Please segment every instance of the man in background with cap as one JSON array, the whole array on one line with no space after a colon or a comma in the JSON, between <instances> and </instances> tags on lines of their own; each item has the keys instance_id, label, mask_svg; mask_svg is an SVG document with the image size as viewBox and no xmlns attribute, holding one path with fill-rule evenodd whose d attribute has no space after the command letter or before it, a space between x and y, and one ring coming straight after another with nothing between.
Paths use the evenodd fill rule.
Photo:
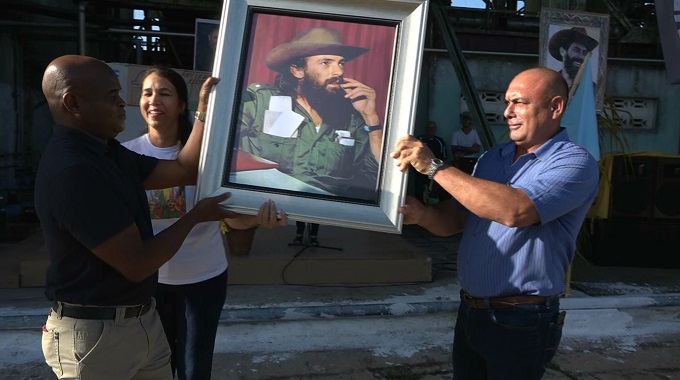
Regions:
<instances>
[{"instance_id":1,"label":"man in background with cap","mask_svg":"<svg viewBox=\"0 0 680 380\"><path fill-rule=\"evenodd\" d=\"M345 64L369 50L365 48L343 44L339 31L333 28L313 27L299 33L290 40L273 48L266 57L266 66L278 73L274 83L256 83L250 84L243 98L238 140L240 149L266 159L276 162L280 171L311 185L336 195L368 200L376 198L378 163L382 142L382 127L376 110L375 91L363 83L344 76Z\"/></svg>"},{"instance_id":2,"label":"man in background with cap","mask_svg":"<svg viewBox=\"0 0 680 380\"><path fill-rule=\"evenodd\" d=\"M471 115L469 111L465 111L460 115L461 125L461 129L453 133L451 145L451 150L455 166L469 174L471 174L477 159L477 155L481 149L481 141L477 132L471 126Z\"/></svg>"},{"instance_id":3,"label":"man in background with cap","mask_svg":"<svg viewBox=\"0 0 680 380\"><path fill-rule=\"evenodd\" d=\"M589 36L585 28L581 27L573 27L569 29L563 29L553 34L549 41L549 51L552 57L562 62L562 68L557 70L567 82L570 89L576 76L588 53L598 46L598 41Z\"/></svg>"}]
</instances>

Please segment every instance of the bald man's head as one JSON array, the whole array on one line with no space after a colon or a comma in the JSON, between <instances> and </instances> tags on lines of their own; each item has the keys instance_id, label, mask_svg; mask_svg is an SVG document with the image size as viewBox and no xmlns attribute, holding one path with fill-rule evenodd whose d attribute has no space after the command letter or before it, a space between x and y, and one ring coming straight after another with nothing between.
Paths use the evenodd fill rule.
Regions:
<instances>
[{"instance_id":1,"label":"bald man's head","mask_svg":"<svg viewBox=\"0 0 680 380\"><path fill-rule=\"evenodd\" d=\"M86 92L88 86L92 86L96 81L96 75L108 71L112 71L105 63L91 57L78 55L64 55L55 59L50 63L45 71L42 82L42 87L43 93L50 104L50 108L59 106L65 93L70 91L79 92Z\"/></svg>"},{"instance_id":2,"label":"bald man's head","mask_svg":"<svg viewBox=\"0 0 680 380\"><path fill-rule=\"evenodd\" d=\"M569 91L567 83L561 75L555 70L545 67L538 66L540 67L534 67L524 70L515 76L515 79L522 78L528 78L527 81L534 81L536 86L541 90L542 95L546 97L546 99L550 99L556 96L561 96L566 104L568 101L568 93Z\"/></svg>"},{"instance_id":3,"label":"bald man's head","mask_svg":"<svg viewBox=\"0 0 680 380\"><path fill-rule=\"evenodd\" d=\"M123 101L119 95L121 88L115 72L105 63L92 57L76 55L64 55L53 60L45 70L42 82L42 88L55 122L65 126L77 128L89 133L103 140L113 138L124 129L125 114Z\"/></svg>"},{"instance_id":4,"label":"bald man's head","mask_svg":"<svg viewBox=\"0 0 680 380\"><path fill-rule=\"evenodd\" d=\"M565 80L554 70L544 67L535 67L523 71L516 75L509 84L505 94L506 106L504 113L509 129L509 137L517 146L520 153L532 152L560 130L560 121L567 104L568 89Z\"/></svg>"}]
</instances>

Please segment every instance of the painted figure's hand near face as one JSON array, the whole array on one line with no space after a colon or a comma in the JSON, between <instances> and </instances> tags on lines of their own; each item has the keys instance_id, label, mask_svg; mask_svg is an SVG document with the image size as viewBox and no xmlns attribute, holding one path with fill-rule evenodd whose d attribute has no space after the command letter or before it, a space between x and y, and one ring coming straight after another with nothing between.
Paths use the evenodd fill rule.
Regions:
<instances>
[{"instance_id":1,"label":"painted figure's hand near face","mask_svg":"<svg viewBox=\"0 0 680 380\"><path fill-rule=\"evenodd\" d=\"M354 108L362 114L366 125L377 125L381 123L376 112L376 95L374 89L356 80L344 77L344 82L341 86L346 92L345 98L350 99Z\"/></svg>"}]
</instances>

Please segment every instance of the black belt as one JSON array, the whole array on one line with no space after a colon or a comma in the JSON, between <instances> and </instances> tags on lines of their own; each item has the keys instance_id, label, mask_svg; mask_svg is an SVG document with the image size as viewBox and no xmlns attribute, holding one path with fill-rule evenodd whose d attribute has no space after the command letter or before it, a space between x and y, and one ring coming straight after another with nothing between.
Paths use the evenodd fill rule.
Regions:
<instances>
[{"instance_id":1,"label":"black belt","mask_svg":"<svg viewBox=\"0 0 680 380\"><path fill-rule=\"evenodd\" d=\"M519 305L532 304L538 304L558 298L560 296L519 295L513 296L485 298L477 298L470 295L467 292L461 291L461 298L468 307L477 309L492 308L506 308Z\"/></svg>"},{"instance_id":2,"label":"black belt","mask_svg":"<svg viewBox=\"0 0 680 380\"><path fill-rule=\"evenodd\" d=\"M61 315L67 317L79 319L106 320L115 320L117 307L101 307L97 306L91 307L70 305L62 303L61 306ZM146 303L148 304L126 307L125 309L124 318L133 318L140 317L147 313L151 308L151 302ZM52 309L56 312L59 307L59 303L55 301L52 305Z\"/></svg>"}]
</instances>

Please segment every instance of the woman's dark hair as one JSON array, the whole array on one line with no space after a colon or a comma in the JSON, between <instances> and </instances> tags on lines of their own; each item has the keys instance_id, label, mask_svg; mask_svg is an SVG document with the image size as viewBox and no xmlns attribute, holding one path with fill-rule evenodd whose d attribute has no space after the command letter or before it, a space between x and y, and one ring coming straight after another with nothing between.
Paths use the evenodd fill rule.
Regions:
<instances>
[{"instance_id":1,"label":"woman's dark hair","mask_svg":"<svg viewBox=\"0 0 680 380\"><path fill-rule=\"evenodd\" d=\"M185 145L192 130L193 125L190 119L188 111L188 89L185 81L182 76L172 69L161 65L154 65L148 70L147 70L142 78L142 83L150 74L155 74L162 78L164 78L171 82L175 88L177 92L179 100L185 103L185 111L179 115L178 122L178 139L182 145Z\"/></svg>"}]
</instances>

